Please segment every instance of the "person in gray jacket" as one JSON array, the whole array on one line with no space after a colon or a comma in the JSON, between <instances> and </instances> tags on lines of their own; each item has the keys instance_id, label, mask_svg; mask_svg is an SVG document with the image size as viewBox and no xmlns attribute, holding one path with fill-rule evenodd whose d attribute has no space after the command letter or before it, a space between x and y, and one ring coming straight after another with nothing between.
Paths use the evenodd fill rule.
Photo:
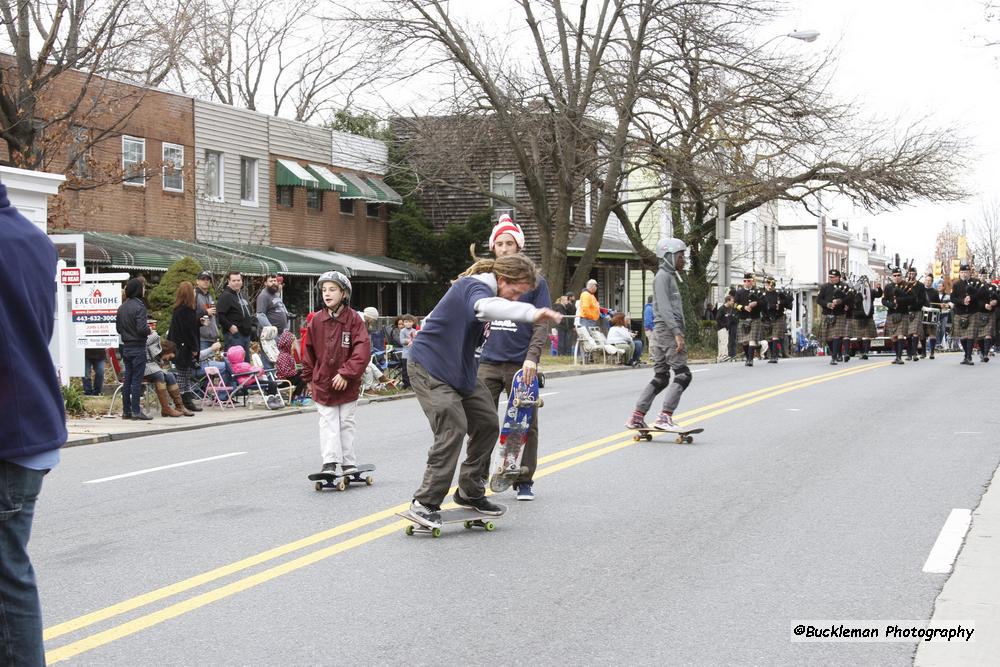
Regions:
<instances>
[{"instance_id":1,"label":"person in gray jacket","mask_svg":"<svg viewBox=\"0 0 1000 667\"><path fill-rule=\"evenodd\" d=\"M218 326L216 320L216 311L215 300L211 291L213 277L210 271L202 271L197 277L197 287L195 291L196 301L195 309L200 323L199 333L200 343L200 349L210 348L219 338Z\"/></svg>"},{"instance_id":2,"label":"person in gray jacket","mask_svg":"<svg viewBox=\"0 0 1000 667\"><path fill-rule=\"evenodd\" d=\"M687 363L687 353L684 335L685 327L682 298L679 289L680 277L679 273L685 266L686 243L676 238L664 238L657 243L656 254L660 258L659 269L654 278L654 326L650 341L650 355L654 365L654 377L643 390L632 414L626 423L627 429L648 428L644 419L656 396L666 388L662 410L652 426L655 430L674 431L679 427L672 421L672 416L678 405L681 395L691 382L692 375ZM673 370L673 383L669 381Z\"/></svg>"}]
</instances>

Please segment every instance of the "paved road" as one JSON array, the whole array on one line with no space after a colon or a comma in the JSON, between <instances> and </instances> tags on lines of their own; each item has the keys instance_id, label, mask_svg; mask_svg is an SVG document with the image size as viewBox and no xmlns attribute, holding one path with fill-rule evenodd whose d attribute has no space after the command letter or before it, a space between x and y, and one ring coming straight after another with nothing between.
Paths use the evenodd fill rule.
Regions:
<instances>
[{"instance_id":1,"label":"paved road","mask_svg":"<svg viewBox=\"0 0 1000 667\"><path fill-rule=\"evenodd\" d=\"M373 404L359 409L361 459L378 464L375 486L317 494L304 476L319 466L316 417L305 415L72 448L48 480L39 504L32 547L41 582L50 663L135 665L331 663L337 659L384 664L492 664L526 659L539 664L912 664L912 644L799 644L788 641L791 619L927 619L947 575L922 573L922 566L952 508L975 508L1000 459L992 397L973 388L1000 373L1000 363L961 368L953 355L892 367L884 358L832 367L815 358L745 369L742 365L698 366L678 419L707 428L694 445L677 445L667 438L636 445L621 426L650 371L643 369L550 380L541 419L543 454L535 503L514 503L493 534L450 528L441 539L404 536L393 511L405 506L421 475L430 433L415 400Z\"/></svg>"}]
</instances>

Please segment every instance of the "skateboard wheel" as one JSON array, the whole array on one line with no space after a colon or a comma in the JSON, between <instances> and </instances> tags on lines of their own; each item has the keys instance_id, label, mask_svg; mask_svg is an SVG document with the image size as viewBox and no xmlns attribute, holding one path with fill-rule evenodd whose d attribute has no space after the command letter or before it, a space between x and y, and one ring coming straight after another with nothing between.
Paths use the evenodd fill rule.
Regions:
<instances>
[{"instance_id":1,"label":"skateboard wheel","mask_svg":"<svg viewBox=\"0 0 1000 667\"><path fill-rule=\"evenodd\" d=\"M324 486L323 482L321 481L316 481L314 487L316 491L322 491Z\"/></svg>"},{"instance_id":2,"label":"skateboard wheel","mask_svg":"<svg viewBox=\"0 0 1000 667\"><path fill-rule=\"evenodd\" d=\"M637 434L633 436L633 441L638 442L644 439L642 436Z\"/></svg>"},{"instance_id":3,"label":"skateboard wheel","mask_svg":"<svg viewBox=\"0 0 1000 667\"><path fill-rule=\"evenodd\" d=\"M544 403L544 402L542 398L539 398L536 403L536 407L539 407L537 408L543 407Z\"/></svg>"},{"instance_id":4,"label":"skateboard wheel","mask_svg":"<svg viewBox=\"0 0 1000 667\"><path fill-rule=\"evenodd\" d=\"M683 436L678 436L675 441L678 444L683 444L685 440Z\"/></svg>"},{"instance_id":5,"label":"skateboard wheel","mask_svg":"<svg viewBox=\"0 0 1000 667\"><path fill-rule=\"evenodd\" d=\"M364 479L365 483L368 487L372 485L374 481L372 476L370 475Z\"/></svg>"},{"instance_id":6,"label":"skateboard wheel","mask_svg":"<svg viewBox=\"0 0 1000 667\"><path fill-rule=\"evenodd\" d=\"M489 521L490 522L487 522L483 525L484 529L488 532L492 532L495 528L495 526L493 522Z\"/></svg>"},{"instance_id":7,"label":"skateboard wheel","mask_svg":"<svg viewBox=\"0 0 1000 667\"><path fill-rule=\"evenodd\" d=\"M520 407L521 403L520 399L516 398L514 399L513 399L511 403L513 407L518 408L516 407Z\"/></svg>"},{"instance_id":8,"label":"skateboard wheel","mask_svg":"<svg viewBox=\"0 0 1000 667\"><path fill-rule=\"evenodd\" d=\"M442 532L440 528L433 528L431 532L432 536L436 538L440 537Z\"/></svg>"},{"instance_id":9,"label":"skateboard wheel","mask_svg":"<svg viewBox=\"0 0 1000 667\"><path fill-rule=\"evenodd\" d=\"M470 520L468 520L463 523L465 529L471 529L474 523Z\"/></svg>"},{"instance_id":10,"label":"skateboard wheel","mask_svg":"<svg viewBox=\"0 0 1000 667\"><path fill-rule=\"evenodd\" d=\"M404 533L408 536L412 536L414 533L414 527L412 524L405 527Z\"/></svg>"},{"instance_id":11,"label":"skateboard wheel","mask_svg":"<svg viewBox=\"0 0 1000 667\"><path fill-rule=\"evenodd\" d=\"M693 443L694 439L693 436L687 436L686 441L689 444Z\"/></svg>"},{"instance_id":12,"label":"skateboard wheel","mask_svg":"<svg viewBox=\"0 0 1000 667\"><path fill-rule=\"evenodd\" d=\"M345 491L347 487L347 485L346 480L342 478L337 482L336 487L338 491Z\"/></svg>"},{"instance_id":13,"label":"skateboard wheel","mask_svg":"<svg viewBox=\"0 0 1000 667\"><path fill-rule=\"evenodd\" d=\"M651 442L653 438L651 434L646 434L645 436L645 440Z\"/></svg>"}]
</instances>

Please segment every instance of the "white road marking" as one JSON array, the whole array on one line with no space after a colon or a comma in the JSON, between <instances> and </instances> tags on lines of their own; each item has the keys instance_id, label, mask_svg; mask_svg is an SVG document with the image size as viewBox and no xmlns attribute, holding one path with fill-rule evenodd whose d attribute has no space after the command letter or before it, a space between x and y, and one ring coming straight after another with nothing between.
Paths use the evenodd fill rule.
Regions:
<instances>
[{"instance_id":1,"label":"white road marking","mask_svg":"<svg viewBox=\"0 0 1000 667\"><path fill-rule=\"evenodd\" d=\"M795 408L786 408L786 411L796 412L801 411L801 409Z\"/></svg>"},{"instance_id":2,"label":"white road marking","mask_svg":"<svg viewBox=\"0 0 1000 667\"><path fill-rule=\"evenodd\" d=\"M561 392L548 392L544 393L542 393L538 396L543 397L555 395L556 395Z\"/></svg>"},{"instance_id":3,"label":"white road marking","mask_svg":"<svg viewBox=\"0 0 1000 667\"><path fill-rule=\"evenodd\" d=\"M713 369L710 368L703 368L699 369L693 369L690 371L691 373L706 372L707 372Z\"/></svg>"},{"instance_id":4,"label":"white road marking","mask_svg":"<svg viewBox=\"0 0 1000 667\"><path fill-rule=\"evenodd\" d=\"M976 435L981 434L981 432L961 431L962 432L957 432L954 434L959 435Z\"/></svg>"},{"instance_id":5,"label":"white road marking","mask_svg":"<svg viewBox=\"0 0 1000 667\"><path fill-rule=\"evenodd\" d=\"M953 509L949 515L937 538L923 567L923 572L944 574L950 573L962 543L971 523L971 509Z\"/></svg>"},{"instance_id":6,"label":"white road marking","mask_svg":"<svg viewBox=\"0 0 1000 667\"><path fill-rule=\"evenodd\" d=\"M245 454L248 452L235 452L227 454L200 459L181 462L132 472L103 478L93 480L85 481L84 484L95 484L149 473L189 465L221 459Z\"/></svg>"}]
</instances>

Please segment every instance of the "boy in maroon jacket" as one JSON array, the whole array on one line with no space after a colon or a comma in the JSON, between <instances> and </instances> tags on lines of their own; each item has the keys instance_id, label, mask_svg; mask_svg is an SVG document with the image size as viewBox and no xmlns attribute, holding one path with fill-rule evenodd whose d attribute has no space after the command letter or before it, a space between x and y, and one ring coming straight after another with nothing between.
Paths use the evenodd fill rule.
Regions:
<instances>
[{"instance_id":1,"label":"boy in maroon jacket","mask_svg":"<svg viewBox=\"0 0 1000 667\"><path fill-rule=\"evenodd\" d=\"M358 470L354 444L356 423L355 413L362 377L371 355L369 335L363 317L348 306L351 293L351 283L345 275L336 271L329 271L320 276L317 283L325 307L314 315L308 327L308 335L304 337L302 379L311 384L312 396L320 416L320 445L323 462L322 473L337 474L337 466L341 466L340 474L350 474Z\"/></svg>"}]
</instances>

